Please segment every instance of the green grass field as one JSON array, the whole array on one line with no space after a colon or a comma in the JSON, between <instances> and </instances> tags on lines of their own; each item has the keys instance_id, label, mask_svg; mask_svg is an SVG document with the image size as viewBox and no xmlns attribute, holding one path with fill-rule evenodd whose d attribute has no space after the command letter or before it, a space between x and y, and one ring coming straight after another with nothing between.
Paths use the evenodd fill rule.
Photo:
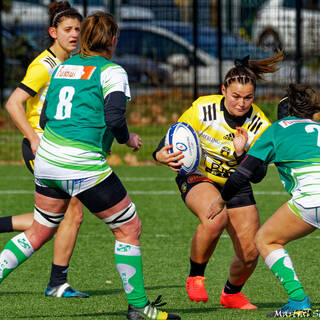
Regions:
<instances>
[{"instance_id":1,"label":"green grass field","mask_svg":"<svg viewBox=\"0 0 320 320\"><path fill-rule=\"evenodd\" d=\"M233 255L233 247L226 233L221 237L217 249L208 265L206 273L206 287L210 298L207 304L190 302L185 291L185 283L189 270L189 249L191 238L198 221L186 208L177 194L174 179L174 173L164 167L155 166L145 167L133 167L121 166L113 168L122 179L138 209L143 225L141 244L144 266L145 285L148 297L153 301L160 293L167 302L166 310L180 314L183 320L214 319L265 319L265 314L283 305L287 299L285 292L261 259L255 272L244 287L244 291L260 309L246 311L223 309L219 304L220 293L227 278L229 263ZM38 252L8 277L0 286L0 319L52 320L57 319L65 320L104 319L113 320L126 318L127 306L120 279L115 268L113 253L114 245L114 237L105 225L86 211L70 266L68 281L71 285L90 294L90 299L60 299L44 297L44 290L49 278L52 259L52 241L47 244ZM24 166L0 166L0 216L31 212L33 208L33 178ZM314 315L319 314L320 302L318 270L318 253L319 233L315 231L312 235L288 245L287 248L294 262L297 273L313 303ZM256 197L262 222L288 198L281 184L275 167L270 167L268 175L263 182L255 186ZM1 247L15 234L0 234Z\"/></svg>"}]
</instances>

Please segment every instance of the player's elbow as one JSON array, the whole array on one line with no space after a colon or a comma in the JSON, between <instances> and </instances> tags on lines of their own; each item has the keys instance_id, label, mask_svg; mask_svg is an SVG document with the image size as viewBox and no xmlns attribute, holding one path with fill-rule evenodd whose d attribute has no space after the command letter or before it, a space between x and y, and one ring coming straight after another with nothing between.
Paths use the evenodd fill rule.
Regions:
<instances>
[{"instance_id":1,"label":"player's elbow","mask_svg":"<svg viewBox=\"0 0 320 320\"><path fill-rule=\"evenodd\" d=\"M254 183L258 183L262 181L266 175L267 174L267 170L268 166L264 164L262 164L256 169L254 173L250 179L250 182Z\"/></svg>"}]
</instances>

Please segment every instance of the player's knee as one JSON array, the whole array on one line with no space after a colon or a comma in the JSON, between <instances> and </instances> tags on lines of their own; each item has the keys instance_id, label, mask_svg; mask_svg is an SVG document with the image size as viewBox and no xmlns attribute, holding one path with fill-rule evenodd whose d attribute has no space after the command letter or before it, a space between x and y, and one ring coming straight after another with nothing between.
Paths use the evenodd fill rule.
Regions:
<instances>
[{"instance_id":1,"label":"player's knee","mask_svg":"<svg viewBox=\"0 0 320 320\"><path fill-rule=\"evenodd\" d=\"M224 229L226 225L226 221L223 220L225 219L216 220L218 221L212 220L208 220L208 219L200 224L204 232L209 235L212 235L212 237L215 237L220 234Z\"/></svg>"},{"instance_id":2,"label":"player's knee","mask_svg":"<svg viewBox=\"0 0 320 320\"><path fill-rule=\"evenodd\" d=\"M248 267L249 267L255 264L257 261L259 255L258 251L255 246L251 246L245 250L242 255L242 260L244 264Z\"/></svg>"},{"instance_id":3,"label":"player's knee","mask_svg":"<svg viewBox=\"0 0 320 320\"><path fill-rule=\"evenodd\" d=\"M64 219L64 223L71 225L75 227L80 228L81 225L83 220L83 213L81 209L79 212L78 208L69 208L68 206L68 209L65 215Z\"/></svg>"},{"instance_id":4,"label":"player's knee","mask_svg":"<svg viewBox=\"0 0 320 320\"><path fill-rule=\"evenodd\" d=\"M138 233L136 234L141 233L141 223L137 215L135 204L131 202L127 207L123 209L109 217L102 220L109 226L109 228L112 230L120 228L123 230L126 229L131 230L131 232Z\"/></svg>"},{"instance_id":5,"label":"player's knee","mask_svg":"<svg viewBox=\"0 0 320 320\"><path fill-rule=\"evenodd\" d=\"M255 237L255 245L258 251L260 252L261 249L267 245L267 241L263 230L261 229L259 229Z\"/></svg>"},{"instance_id":6,"label":"player's knee","mask_svg":"<svg viewBox=\"0 0 320 320\"><path fill-rule=\"evenodd\" d=\"M64 217L64 213L54 213L43 210L36 206L35 205L34 212L34 220L38 222L40 224L50 228L54 228L58 227L60 223L63 219Z\"/></svg>"},{"instance_id":7,"label":"player's knee","mask_svg":"<svg viewBox=\"0 0 320 320\"><path fill-rule=\"evenodd\" d=\"M114 214L110 217L103 219L112 231L118 241L129 243L137 243L141 234L142 228L142 224L136 212L135 204L130 203L126 208Z\"/></svg>"},{"instance_id":8,"label":"player's knee","mask_svg":"<svg viewBox=\"0 0 320 320\"><path fill-rule=\"evenodd\" d=\"M33 249L36 251L41 248L44 244L50 240L52 240L51 239L53 235L51 235L48 237L42 237L38 235L31 235L29 241L31 244Z\"/></svg>"},{"instance_id":9,"label":"player's knee","mask_svg":"<svg viewBox=\"0 0 320 320\"><path fill-rule=\"evenodd\" d=\"M52 230L44 229L46 230L34 229L32 227L25 232L31 245L32 245L33 250L37 251L39 249L47 242L53 237L54 233Z\"/></svg>"},{"instance_id":10,"label":"player's knee","mask_svg":"<svg viewBox=\"0 0 320 320\"><path fill-rule=\"evenodd\" d=\"M114 233L115 235L117 240L121 240L120 239L121 236L122 241L131 243L139 240L142 230L142 225L141 221L137 215L136 216L136 217L128 223L125 224L121 226L118 230L120 232L116 232Z\"/></svg>"},{"instance_id":11,"label":"player's knee","mask_svg":"<svg viewBox=\"0 0 320 320\"><path fill-rule=\"evenodd\" d=\"M64 218L64 223L67 223L73 226L77 226L78 228L81 226L83 219L83 213L82 204L78 199L74 198L72 198L68 206L68 208Z\"/></svg>"}]
</instances>

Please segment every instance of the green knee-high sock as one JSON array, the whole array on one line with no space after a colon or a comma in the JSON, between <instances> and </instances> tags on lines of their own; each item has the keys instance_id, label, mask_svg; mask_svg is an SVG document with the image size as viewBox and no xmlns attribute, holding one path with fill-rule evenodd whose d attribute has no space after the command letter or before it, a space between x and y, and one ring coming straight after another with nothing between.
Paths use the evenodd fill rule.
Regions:
<instances>
[{"instance_id":1,"label":"green knee-high sock","mask_svg":"<svg viewBox=\"0 0 320 320\"><path fill-rule=\"evenodd\" d=\"M266 257L265 262L271 270L280 281L288 294L290 299L301 301L306 297L306 295L294 269L291 259L286 250L282 248L283 249L278 249L273 251Z\"/></svg>"},{"instance_id":2,"label":"green knee-high sock","mask_svg":"<svg viewBox=\"0 0 320 320\"><path fill-rule=\"evenodd\" d=\"M123 286L127 297L128 303L136 307L141 308L147 304L148 300L145 293L143 276L142 263L141 251L139 246L132 245L116 241L115 246L115 260L117 269L121 278L123 282Z\"/></svg>"},{"instance_id":3,"label":"green knee-high sock","mask_svg":"<svg viewBox=\"0 0 320 320\"><path fill-rule=\"evenodd\" d=\"M7 242L3 250L0 254L0 283L14 270L25 261L32 255L34 251L29 241L24 233L20 233L20 234L16 236Z\"/></svg>"}]
</instances>

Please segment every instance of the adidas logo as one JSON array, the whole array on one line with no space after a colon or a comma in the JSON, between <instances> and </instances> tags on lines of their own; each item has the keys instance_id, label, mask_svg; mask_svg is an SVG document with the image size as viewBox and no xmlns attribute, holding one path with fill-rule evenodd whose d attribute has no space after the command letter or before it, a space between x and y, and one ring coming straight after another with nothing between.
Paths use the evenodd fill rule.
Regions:
<instances>
[{"instance_id":1,"label":"adidas logo","mask_svg":"<svg viewBox=\"0 0 320 320\"><path fill-rule=\"evenodd\" d=\"M226 135L222 138L229 141L233 141L234 140L235 134L231 133L230 133Z\"/></svg>"}]
</instances>

